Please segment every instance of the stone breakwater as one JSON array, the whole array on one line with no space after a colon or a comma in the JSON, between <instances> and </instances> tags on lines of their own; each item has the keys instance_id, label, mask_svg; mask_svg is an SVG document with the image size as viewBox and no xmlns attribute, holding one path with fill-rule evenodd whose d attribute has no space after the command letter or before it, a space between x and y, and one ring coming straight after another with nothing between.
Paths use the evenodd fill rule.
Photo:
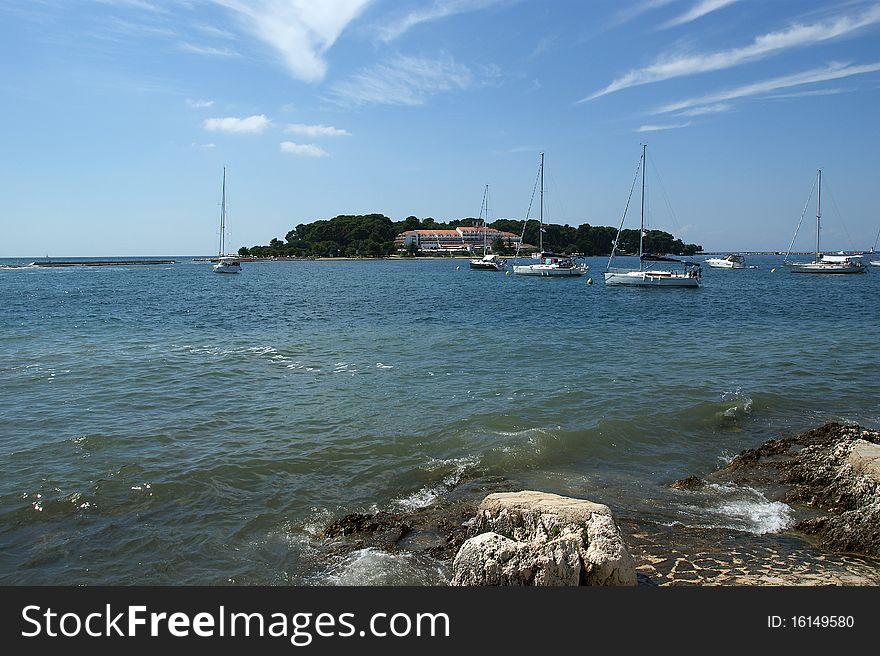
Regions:
<instances>
[{"instance_id":1,"label":"stone breakwater","mask_svg":"<svg viewBox=\"0 0 880 656\"><path fill-rule=\"evenodd\" d=\"M722 528L661 524L639 515L610 514L615 500L603 498L600 491L585 490L582 496L597 498L602 504L537 492L521 492L523 485L505 478L474 476L424 508L403 512L354 513L332 522L323 533L321 549L328 559L369 547L392 553L412 553L443 568L452 584L566 584L632 584L632 570L638 585L880 585L880 469L880 432L849 425L827 424L817 429L774 440L744 451L719 470L700 476L694 475L669 484L685 496L717 483L760 488L768 497L793 505L798 521L781 532L760 535ZM567 512L567 507L579 507L577 518Z\"/></svg>"}]
</instances>

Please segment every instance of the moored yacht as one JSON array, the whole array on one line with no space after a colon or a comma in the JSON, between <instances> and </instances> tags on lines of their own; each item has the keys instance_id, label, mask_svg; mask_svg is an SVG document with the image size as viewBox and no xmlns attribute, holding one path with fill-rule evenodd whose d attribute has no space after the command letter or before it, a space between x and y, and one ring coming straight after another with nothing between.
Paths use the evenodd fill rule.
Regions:
<instances>
[{"instance_id":1,"label":"moored yacht","mask_svg":"<svg viewBox=\"0 0 880 656\"><path fill-rule=\"evenodd\" d=\"M644 253L645 222L645 187L646 147L643 143L639 166L641 171L641 214L639 238L639 269L612 268L611 265L615 257L626 214L626 209L613 244L610 258L604 274L604 281L607 286L666 287L700 287L701 270L699 263L658 255ZM636 181L634 177L633 189Z\"/></svg>"},{"instance_id":2,"label":"moored yacht","mask_svg":"<svg viewBox=\"0 0 880 656\"><path fill-rule=\"evenodd\" d=\"M241 273L241 268L240 259L233 255L224 254L225 246L226 220L226 169L224 166L223 175L221 201L220 240L220 246L216 263L212 267L213 272L218 273L234 274Z\"/></svg>"},{"instance_id":3,"label":"moored yacht","mask_svg":"<svg viewBox=\"0 0 880 656\"><path fill-rule=\"evenodd\" d=\"M741 269L746 268L745 259L742 255L736 254L729 254L723 258L717 257L708 258L704 261L712 268L735 269Z\"/></svg>"},{"instance_id":4,"label":"moored yacht","mask_svg":"<svg viewBox=\"0 0 880 656\"><path fill-rule=\"evenodd\" d=\"M783 264L795 273L836 274L865 273L867 270L859 255L847 254L843 252L835 254L825 254L821 252L820 244L821 224L821 190L822 172L820 168L817 172L816 186L817 190L816 243L815 259L811 262L789 262L788 258L797 235L797 228Z\"/></svg>"},{"instance_id":5,"label":"moored yacht","mask_svg":"<svg viewBox=\"0 0 880 656\"><path fill-rule=\"evenodd\" d=\"M540 181L539 226L539 245L538 252L533 256L536 261L532 263L520 265L515 263L513 267L513 272L518 275L548 277L570 277L583 275L590 267L584 262L577 262L574 256L558 254L543 251L543 236L544 232L543 223L544 171L544 153L541 153L541 157L539 173ZM528 220L528 215L524 221L523 234Z\"/></svg>"}]
</instances>

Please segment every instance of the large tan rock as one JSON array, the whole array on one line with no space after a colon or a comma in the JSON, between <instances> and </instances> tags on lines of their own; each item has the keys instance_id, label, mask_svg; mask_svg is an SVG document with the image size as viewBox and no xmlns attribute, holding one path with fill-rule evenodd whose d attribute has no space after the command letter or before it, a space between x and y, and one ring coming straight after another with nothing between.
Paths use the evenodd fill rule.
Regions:
<instances>
[{"instance_id":1,"label":"large tan rock","mask_svg":"<svg viewBox=\"0 0 880 656\"><path fill-rule=\"evenodd\" d=\"M865 476L876 482L880 482L880 444L876 444L860 439L853 442L847 460L857 474Z\"/></svg>"},{"instance_id":2,"label":"large tan rock","mask_svg":"<svg viewBox=\"0 0 880 656\"><path fill-rule=\"evenodd\" d=\"M524 491L489 495L481 503L472 527L473 536L463 544L454 560L452 585L636 585L634 561L627 550L609 507L601 504L542 492Z\"/></svg>"}]
</instances>

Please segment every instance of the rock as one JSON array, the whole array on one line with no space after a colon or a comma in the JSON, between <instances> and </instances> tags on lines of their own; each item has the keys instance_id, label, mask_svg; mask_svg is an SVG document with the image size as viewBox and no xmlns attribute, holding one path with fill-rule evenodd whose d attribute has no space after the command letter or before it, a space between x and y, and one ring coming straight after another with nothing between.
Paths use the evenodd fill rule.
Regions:
<instances>
[{"instance_id":1,"label":"rock","mask_svg":"<svg viewBox=\"0 0 880 656\"><path fill-rule=\"evenodd\" d=\"M685 478L674 481L670 486L675 489L694 490L699 489L705 486L706 482L698 476L692 475Z\"/></svg>"},{"instance_id":2,"label":"rock","mask_svg":"<svg viewBox=\"0 0 880 656\"><path fill-rule=\"evenodd\" d=\"M790 504L810 508L827 514L802 520L793 525L794 529L817 538L820 546L834 551L880 557L880 431L864 429L856 425L828 423L819 428L796 435L766 442L758 448L745 450L725 467L707 477L711 481L730 481L742 484L785 485L784 501Z\"/></svg>"},{"instance_id":3,"label":"rock","mask_svg":"<svg viewBox=\"0 0 880 656\"><path fill-rule=\"evenodd\" d=\"M471 529L474 535L464 542L454 559L452 585L531 585L546 586L569 585L637 585L633 559L627 550L609 507L589 501L534 491L490 494L481 503Z\"/></svg>"}]
</instances>

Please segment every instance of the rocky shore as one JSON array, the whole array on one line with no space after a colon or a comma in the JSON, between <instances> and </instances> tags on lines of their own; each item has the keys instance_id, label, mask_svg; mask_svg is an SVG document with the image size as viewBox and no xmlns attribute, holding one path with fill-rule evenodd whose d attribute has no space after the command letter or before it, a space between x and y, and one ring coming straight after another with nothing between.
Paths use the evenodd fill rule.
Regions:
<instances>
[{"instance_id":1,"label":"rocky shore","mask_svg":"<svg viewBox=\"0 0 880 656\"><path fill-rule=\"evenodd\" d=\"M615 500L603 498L601 489L589 499L574 499L538 492L523 492L521 484L504 478L475 476L427 506L413 511L347 515L331 523L323 533L323 548L328 557L341 556L370 547L390 553L411 553L440 564L451 584L470 585L738 585L880 585L880 507L880 433L852 425L828 424L814 430L770 441L742 452L718 471L698 474L670 483L671 488L687 496L711 485L730 484L761 489L767 497L790 505L796 510L795 523L780 532L758 536L727 529L659 524L643 517L612 514Z\"/></svg>"}]
</instances>

